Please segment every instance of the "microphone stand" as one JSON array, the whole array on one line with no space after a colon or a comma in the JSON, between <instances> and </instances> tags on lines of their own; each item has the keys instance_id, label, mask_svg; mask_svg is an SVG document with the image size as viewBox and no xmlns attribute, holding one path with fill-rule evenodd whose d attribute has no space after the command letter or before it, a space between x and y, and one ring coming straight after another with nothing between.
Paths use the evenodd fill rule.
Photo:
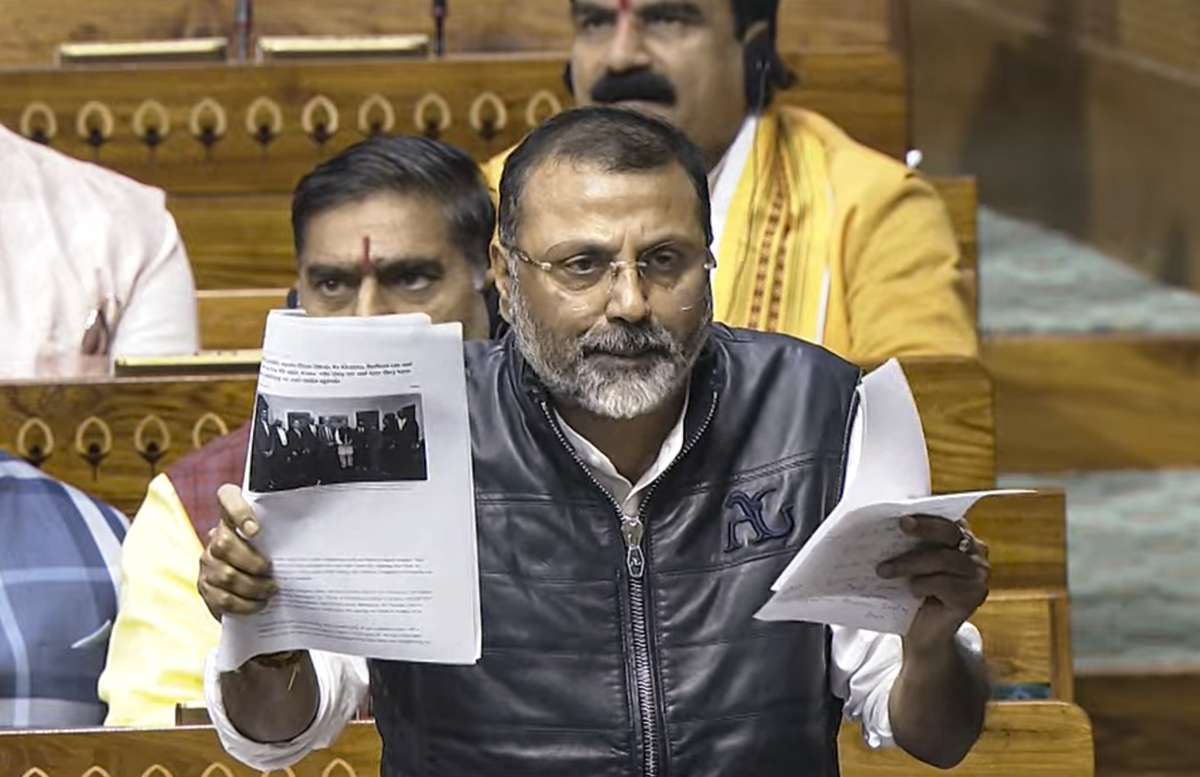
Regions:
<instances>
[{"instance_id":1,"label":"microphone stand","mask_svg":"<svg viewBox=\"0 0 1200 777\"><path fill-rule=\"evenodd\" d=\"M238 61L245 63L251 58L251 40L253 32L253 0L237 0L235 15L236 42Z\"/></svg>"},{"instance_id":2,"label":"microphone stand","mask_svg":"<svg viewBox=\"0 0 1200 777\"><path fill-rule=\"evenodd\" d=\"M433 0L432 5L432 14L435 25L434 54L438 57L443 57L445 54L445 22L447 15L447 0Z\"/></svg>"}]
</instances>

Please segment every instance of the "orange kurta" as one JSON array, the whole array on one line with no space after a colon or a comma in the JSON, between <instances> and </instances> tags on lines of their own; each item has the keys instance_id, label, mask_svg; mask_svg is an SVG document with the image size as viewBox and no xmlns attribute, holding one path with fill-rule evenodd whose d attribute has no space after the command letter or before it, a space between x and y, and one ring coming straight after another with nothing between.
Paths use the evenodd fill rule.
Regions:
<instances>
[{"instance_id":1,"label":"orange kurta","mask_svg":"<svg viewBox=\"0 0 1200 777\"><path fill-rule=\"evenodd\" d=\"M781 332L821 344L850 360L868 364L894 356L929 355L978 355L974 316L960 262L960 253L945 206L930 185L899 162L855 142L832 123L811 111L786 106L768 111L759 119L753 150L741 173L720 244L714 248L718 261L714 282L715 317L730 325ZM483 166L492 189L497 191L504 153Z\"/></svg>"}]
</instances>

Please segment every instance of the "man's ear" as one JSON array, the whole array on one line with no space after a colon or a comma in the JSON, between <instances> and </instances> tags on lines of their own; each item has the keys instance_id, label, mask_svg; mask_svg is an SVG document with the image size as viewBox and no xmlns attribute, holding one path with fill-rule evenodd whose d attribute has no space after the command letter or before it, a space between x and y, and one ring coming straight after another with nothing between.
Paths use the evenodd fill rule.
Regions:
<instances>
[{"instance_id":1,"label":"man's ear","mask_svg":"<svg viewBox=\"0 0 1200 777\"><path fill-rule=\"evenodd\" d=\"M511 324L509 297L511 278L507 258L504 251L496 240L493 240L489 247L490 259L490 267L488 274L495 286L499 300L499 311L502 318Z\"/></svg>"}]
</instances>

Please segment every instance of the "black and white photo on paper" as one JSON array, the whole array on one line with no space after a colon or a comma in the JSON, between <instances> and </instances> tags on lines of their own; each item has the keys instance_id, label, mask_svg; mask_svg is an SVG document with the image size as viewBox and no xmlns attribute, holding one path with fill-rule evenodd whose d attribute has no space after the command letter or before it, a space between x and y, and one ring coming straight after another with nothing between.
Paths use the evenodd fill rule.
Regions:
<instances>
[{"instance_id":1,"label":"black and white photo on paper","mask_svg":"<svg viewBox=\"0 0 1200 777\"><path fill-rule=\"evenodd\" d=\"M249 486L251 491L261 493L317 486L362 482L424 481L428 477L421 395L405 394L348 398L289 397L259 393L256 397L254 427L251 439Z\"/></svg>"}]
</instances>

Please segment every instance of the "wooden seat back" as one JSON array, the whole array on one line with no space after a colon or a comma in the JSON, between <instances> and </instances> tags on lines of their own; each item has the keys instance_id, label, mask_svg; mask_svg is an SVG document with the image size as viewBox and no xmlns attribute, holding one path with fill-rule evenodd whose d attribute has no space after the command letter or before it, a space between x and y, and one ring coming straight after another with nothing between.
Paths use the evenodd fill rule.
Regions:
<instances>
[{"instance_id":1,"label":"wooden seat back","mask_svg":"<svg viewBox=\"0 0 1200 777\"><path fill-rule=\"evenodd\" d=\"M994 589L988 599L972 616L971 621L979 630L983 640L984 654L994 691L1004 699L1015 693L1028 698L1046 698L1065 701L1074 701L1074 688L1069 626L1069 609L1067 593L1063 589L1038 591Z\"/></svg>"}]
</instances>

